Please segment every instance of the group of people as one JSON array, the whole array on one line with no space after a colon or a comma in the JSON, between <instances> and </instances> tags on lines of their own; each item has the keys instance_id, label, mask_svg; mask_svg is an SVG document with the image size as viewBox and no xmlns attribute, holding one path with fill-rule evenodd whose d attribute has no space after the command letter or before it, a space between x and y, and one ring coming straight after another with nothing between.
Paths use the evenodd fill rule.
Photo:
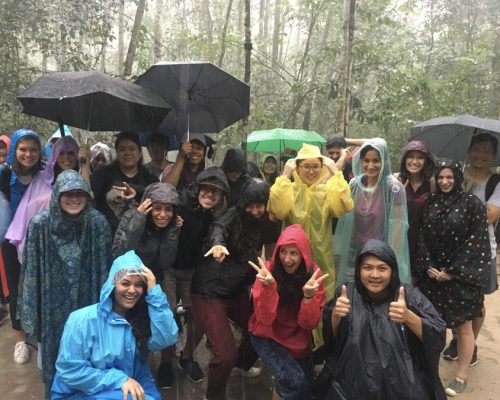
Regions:
<instances>
[{"instance_id":1,"label":"group of people","mask_svg":"<svg viewBox=\"0 0 500 400\"><path fill-rule=\"evenodd\" d=\"M112 161L110 148L100 142L88 149L68 135L52 140L43 162L41 142L34 131L21 129L8 138L0 136L0 158L4 142L6 158L0 169L0 189L5 210L0 265L3 303L8 303L16 340L14 361L27 363L31 346L36 347L47 399L162 399L158 388L173 387L175 350L179 328L184 329L185 342L176 364L192 382L202 382L206 376L192 354L205 335L213 353L208 369L205 399L224 399L230 375L257 376L261 370L253 365L259 357L275 377L274 399L438 399L459 394L466 388L467 368L478 363L475 341L485 317L484 296L497 290L495 224L500 214L500 179L489 171L497 149L497 139L489 134L474 135L465 172L455 160L436 160L423 142L412 141L402 150L400 172L393 175L387 143L382 138L348 141L340 135L329 135L324 156L318 147L306 144L286 162L280 175L280 160L270 153L262 156L260 166L247 161L244 151L229 148L220 167L206 165L212 149L205 135L193 134L181 144L175 163L165 163L164 137L154 133L148 147L152 162L143 166L141 142L136 132L122 131L115 138L116 159ZM458 361L456 375L445 390L439 377L438 361L445 344L446 328L453 329L453 338L443 357ZM147 353L162 351L154 385ZM180 325L176 307L181 301L187 324ZM348 144L359 146L351 155L347 149ZM241 331L241 341L234 338L234 328ZM316 377L314 365L323 365Z\"/></svg>"}]
</instances>

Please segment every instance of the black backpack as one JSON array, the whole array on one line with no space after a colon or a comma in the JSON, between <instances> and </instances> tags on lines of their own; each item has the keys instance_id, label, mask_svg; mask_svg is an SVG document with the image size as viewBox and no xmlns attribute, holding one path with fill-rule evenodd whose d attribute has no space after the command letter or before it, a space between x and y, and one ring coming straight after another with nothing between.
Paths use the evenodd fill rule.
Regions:
<instances>
[{"instance_id":1,"label":"black backpack","mask_svg":"<svg viewBox=\"0 0 500 400\"><path fill-rule=\"evenodd\" d=\"M486 185L485 192L485 203L487 202L494 192L495 189L497 185L500 181L500 175L495 173L490 176ZM494 227L495 233L495 238L497 243L500 243L500 225L498 220L497 220Z\"/></svg>"}]
</instances>

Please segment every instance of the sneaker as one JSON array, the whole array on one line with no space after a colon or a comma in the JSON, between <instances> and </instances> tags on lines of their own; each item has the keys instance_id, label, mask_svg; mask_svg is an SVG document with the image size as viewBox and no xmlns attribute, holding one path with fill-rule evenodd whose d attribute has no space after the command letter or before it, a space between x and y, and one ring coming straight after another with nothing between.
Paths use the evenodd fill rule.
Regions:
<instances>
[{"instance_id":1,"label":"sneaker","mask_svg":"<svg viewBox=\"0 0 500 400\"><path fill-rule=\"evenodd\" d=\"M257 367L252 367L247 371L244 370L238 367L234 367L231 373L231 376L241 376L245 378L254 378L260 375L261 373L261 368Z\"/></svg>"},{"instance_id":2,"label":"sneaker","mask_svg":"<svg viewBox=\"0 0 500 400\"><path fill-rule=\"evenodd\" d=\"M443 358L446 360L451 361L455 361L458 359L458 355L457 340L453 338L450 342L449 346L447 347L443 353Z\"/></svg>"},{"instance_id":3,"label":"sneaker","mask_svg":"<svg viewBox=\"0 0 500 400\"><path fill-rule=\"evenodd\" d=\"M198 363L191 358L185 359L179 358L178 365L179 369L185 372L190 380L195 383L199 383L204 381L204 375Z\"/></svg>"},{"instance_id":4,"label":"sneaker","mask_svg":"<svg viewBox=\"0 0 500 400\"><path fill-rule=\"evenodd\" d=\"M453 397L458 395L464 391L466 387L467 381L465 380L460 380L456 377L448 386L445 390L445 393L450 396Z\"/></svg>"},{"instance_id":5,"label":"sneaker","mask_svg":"<svg viewBox=\"0 0 500 400\"><path fill-rule=\"evenodd\" d=\"M164 362L165 363L161 363L159 367L157 372L156 381L159 387L163 389L169 389L173 387L173 372L172 365L173 364Z\"/></svg>"},{"instance_id":6,"label":"sneaker","mask_svg":"<svg viewBox=\"0 0 500 400\"><path fill-rule=\"evenodd\" d=\"M16 343L14 353L14 361L19 364L24 364L28 362L30 358L30 352L28 347L25 341L21 341Z\"/></svg>"},{"instance_id":7,"label":"sneaker","mask_svg":"<svg viewBox=\"0 0 500 400\"><path fill-rule=\"evenodd\" d=\"M479 361L479 359L477 357L477 347L475 344L474 349L474 350L470 363L469 362L469 367L473 367L477 365Z\"/></svg>"}]
</instances>

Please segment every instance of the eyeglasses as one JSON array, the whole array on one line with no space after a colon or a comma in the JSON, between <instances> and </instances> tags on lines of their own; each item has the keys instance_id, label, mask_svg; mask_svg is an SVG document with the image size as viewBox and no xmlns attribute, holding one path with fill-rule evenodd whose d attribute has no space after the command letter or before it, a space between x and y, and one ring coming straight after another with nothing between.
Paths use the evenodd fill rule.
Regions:
<instances>
[{"instance_id":1,"label":"eyeglasses","mask_svg":"<svg viewBox=\"0 0 500 400\"><path fill-rule=\"evenodd\" d=\"M304 169L302 170L311 171L317 171L321 169L323 167L320 165L301 165L298 167Z\"/></svg>"}]
</instances>

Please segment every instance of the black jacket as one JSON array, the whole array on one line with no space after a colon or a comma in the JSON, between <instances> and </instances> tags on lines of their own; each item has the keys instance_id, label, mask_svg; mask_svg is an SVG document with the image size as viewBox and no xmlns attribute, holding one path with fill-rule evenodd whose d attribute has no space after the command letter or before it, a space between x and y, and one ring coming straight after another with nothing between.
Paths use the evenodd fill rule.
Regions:
<instances>
[{"instance_id":1,"label":"black jacket","mask_svg":"<svg viewBox=\"0 0 500 400\"><path fill-rule=\"evenodd\" d=\"M192 292L210 297L233 298L241 294L247 286L253 283L255 275L254 270L249 267L248 261L257 262L257 258L261 252L264 241L264 234L271 224L267 211L259 220L251 216L245 211L246 204L255 203L267 204L269 193L268 186L264 181L257 179L250 179L248 183L244 188L238 206L227 209L222 215L214 220L210 227L209 233L204 243L203 252L207 251L215 245L224 245L230 253L222 263L218 263L211 256L204 259L194 272ZM276 242L277 236L269 239L269 243Z\"/></svg>"},{"instance_id":2,"label":"black jacket","mask_svg":"<svg viewBox=\"0 0 500 400\"><path fill-rule=\"evenodd\" d=\"M135 250L138 255L146 266L151 269L154 274L157 281L161 282L165 270L171 267L175 260L179 241L180 228L176 227L176 214L175 210L171 221L167 227L163 228L158 228L152 221L151 214L147 215L140 212L135 208L130 208L122 217L118 227L114 236L113 247L113 255L115 258L130 250ZM176 207L178 202L177 194L174 187L168 184L156 182L148 186L145 190L142 202L148 197L153 203L168 203Z\"/></svg>"}]
</instances>

